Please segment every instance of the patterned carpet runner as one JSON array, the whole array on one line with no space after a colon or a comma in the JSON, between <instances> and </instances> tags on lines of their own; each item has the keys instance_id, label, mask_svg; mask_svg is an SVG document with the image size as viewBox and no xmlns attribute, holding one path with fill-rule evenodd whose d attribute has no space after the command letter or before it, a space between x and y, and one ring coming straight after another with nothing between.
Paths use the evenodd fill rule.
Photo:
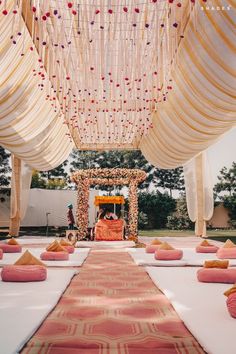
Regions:
<instances>
[{"instance_id":1,"label":"patterned carpet runner","mask_svg":"<svg viewBox=\"0 0 236 354\"><path fill-rule=\"evenodd\" d=\"M26 354L127 354L173 354L177 353L192 354L205 353L178 317L168 300L155 286L143 268L135 265L130 256L126 252L119 250L92 250L86 261L77 276L75 276L56 307L47 318L26 346L21 353Z\"/></svg>"}]
</instances>

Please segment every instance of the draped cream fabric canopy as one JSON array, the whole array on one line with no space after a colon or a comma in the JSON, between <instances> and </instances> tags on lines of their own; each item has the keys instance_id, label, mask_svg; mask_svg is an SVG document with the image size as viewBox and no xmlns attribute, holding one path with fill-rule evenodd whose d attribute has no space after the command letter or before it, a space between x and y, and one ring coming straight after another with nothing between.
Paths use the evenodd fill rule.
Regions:
<instances>
[{"instance_id":1,"label":"draped cream fabric canopy","mask_svg":"<svg viewBox=\"0 0 236 354\"><path fill-rule=\"evenodd\" d=\"M138 2L133 0L126 3L104 0L92 4L86 0L67 2L59 0L26 2L10 0L0 4L2 10L6 7L8 14L0 16L0 63L1 67L0 88L0 143L31 166L40 170L53 168L67 158L73 146L73 139L78 149L139 148L150 162L162 168L173 168L184 164L212 144L225 132L235 125L235 5L233 1L217 0L211 1L211 6L225 6L225 10L215 11L207 10L207 3L202 1L180 0L178 4L163 0Z\"/></svg>"},{"instance_id":2,"label":"draped cream fabric canopy","mask_svg":"<svg viewBox=\"0 0 236 354\"><path fill-rule=\"evenodd\" d=\"M57 166L67 158L74 145L80 149L115 149L122 148L140 149L144 155L153 165L163 168L173 168L184 165L187 199L190 216L196 223L196 234L204 235L205 221L210 218L213 210L212 188L206 169L204 151L227 131L236 125L235 106L236 78L235 1L231 0L180 0L176 1L158 0L129 1L99 0L92 2L85 0L70 2L59 0L40 1L4 0L0 5L0 144L13 153L14 162L13 195L11 215L13 235L17 233L20 217L23 213L20 198L20 191L29 189L31 169L48 170ZM22 178L25 170L28 177L24 185Z\"/></svg>"},{"instance_id":3,"label":"draped cream fabric canopy","mask_svg":"<svg viewBox=\"0 0 236 354\"><path fill-rule=\"evenodd\" d=\"M174 89L168 96L168 101L162 104L153 116L153 129L142 141L140 145L141 150L147 159L153 164L163 168L172 168L182 165L216 141L220 136L236 124L236 61L235 10L232 6L231 11L198 11L196 31L192 22L190 22L185 39L182 44L178 56L178 64L173 72ZM224 1L214 3L225 3Z\"/></svg>"},{"instance_id":4,"label":"draped cream fabric canopy","mask_svg":"<svg viewBox=\"0 0 236 354\"><path fill-rule=\"evenodd\" d=\"M30 51L30 48L34 49L33 43L23 20L21 16L15 19L12 11L14 2L10 1L8 9L9 12L7 16L0 15L0 66L1 70L0 81L0 144L13 153L32 167L39 170L48 170L57 166L67 158L73 147L73 144L68 136L69 132L67 126L63 125L63 118L59 104L56 100L53 106L50 102L46 100L46 91L50 90L51 84L44 69L40 69L45 76L44 87L40 87L38 78L33 71L38 62L39 58L35 50ZM16 44L12 45L13 26L14 22L19 36Z\"/></svg>"}]
</instances>

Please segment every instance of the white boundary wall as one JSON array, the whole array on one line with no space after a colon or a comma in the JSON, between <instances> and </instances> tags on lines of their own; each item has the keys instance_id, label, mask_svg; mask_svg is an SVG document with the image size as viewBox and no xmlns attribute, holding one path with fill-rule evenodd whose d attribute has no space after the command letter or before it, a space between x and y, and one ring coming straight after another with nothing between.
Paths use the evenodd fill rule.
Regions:
<instances>
[{"instance_id":1,"label":"white boundary wall","mask_svg":"<svg viewBox=\"0 0 236 354\"><path fill-rule=\"evenodd\" d=\"M21 223L21 226L47 226L47 217L46 213L51 213L48 216L48 226L67 226L67 219L66 215L67 211L67 204L72 203L74 208L73 211L74 217L76 214L76 208L77 190L57 190L35 189L31 189L29 196L29 202L25 217L24 218ZM9 200L8 198L5 203L1 203L0 208L1 208L0 213L0 226L9 226L9 213L10 209ZM93 226L96 210L94 204L94 199L96 195L100 195L98 190L90 189L89 206L89 226Z\"/></svg>"}]
</instances>

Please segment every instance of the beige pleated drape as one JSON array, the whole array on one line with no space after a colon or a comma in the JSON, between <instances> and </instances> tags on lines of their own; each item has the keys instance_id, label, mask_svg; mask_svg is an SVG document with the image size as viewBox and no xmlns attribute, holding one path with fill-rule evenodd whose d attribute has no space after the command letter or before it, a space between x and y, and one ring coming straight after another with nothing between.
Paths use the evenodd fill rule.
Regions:
<instances>
[{"instance_id":1,"label":"beige pleated drape","mask_svg":"<svg viewBox=\"0 0 236 354\"><path fill-rule=\"evenodd\" d=\"M167 101L159 105L157 112L152 115L154 128L150 132L141 142L140 148L146 159L156 166L163 168L173 168L183 165L195 156L209 147L224 133L236 125L236 45L236 33L235 28L236 18L235 3L227 1L228 5L233 4L230 11L208 11L205 6L202 11L199 6L196 13L197 19L195 27L194 21L190 20L184 39L179 49L177 64L172 70L173 84L173 89L168 95ZM213 0L211 6L227 6L225 1Z\"/></svg>"},{"instance_id":2,"label":"beige pleated drape","mask_svg":"<svg viewBox=\"0 0 236 354\"><path fill-rule=\"evenodd\" d=\"M0 144L30 166L38 170L48 170L57 166L67 158L74 146L69 137L70 133L68 129L67 125L63 124L64 118L60 110L59 102L56 100L52 102L47 99L47 94L51 95L51 85L46 72L43 67L40 67L39 56L22 18L20 18L18 26L18 31L22 36L17 35L16 45L12 44L12 25L14 15L9 7L9 12L7 16L0 15L0 66L1 70L0 79ZM44 81L38 73L39 72L44 73ZM12 5L14 2L8 3Z\"/></svg>"},{"instance_id":3,"label":"beige pleated drape","mask_svg":"<svg viewBox=\"0 0 236 354\"><path fill-rule=\"evenodd\" d=\"M210 170L206 152L200 154L186 164L184 166L184 173L186 196L188 213L190 218L195 224L195 234L198 236L206 236L206 221L212 217L214 208L213 190L213 186L212 181Z\"/></svg>"},{"instance_id":4,"label":"beige pleated drape","mask_svg":"<svg viewBox=\"0 0 236 354\"><path fill-rule=\"evenodd\" d=\"M205 6L201 9L199 5L196 15L196 26L194 20L190 20L184 39L179 50L177 64L173 70L173 91L169 93L167 102L161 103L156 113L152 115L154 127L146 137L142 139L140 147L143 154L153 165L163 168L173 168L184 165L184 173L188 212L191 220L195 222L195 234L199 236L206 236L206 221L211 218L213 211L213 192L209 168L204 151L212 144L219 139L221 135L236 125L236 45L236 34L235 30L236 18L235 4L231 1L211 1L211 6L231 6L230 11L208 11Z\"/></svg>"}]
</instances>

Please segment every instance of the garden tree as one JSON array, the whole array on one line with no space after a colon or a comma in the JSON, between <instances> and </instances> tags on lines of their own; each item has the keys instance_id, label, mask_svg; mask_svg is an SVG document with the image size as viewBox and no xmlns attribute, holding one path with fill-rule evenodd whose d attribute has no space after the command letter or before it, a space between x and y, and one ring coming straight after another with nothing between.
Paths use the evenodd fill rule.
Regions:
<instances>
[{"instance_id":1,"label":"garden tree","mask_svg":"<svg viewBox=\"0 0 236 354\"><path fill-rule=\"evenodd\" d=\"M63 178L56 178L52 179L49 179L46 184L46 189L54 189L52 190L58 189L56 190L65 189L67 186L67 180Z\"/></svg>"},{"instance_id":2,"label":"garden tree","mask_svg":"<svg viewBox=\"0 0 236 354\"><path fill-rule=\"evenodd\" d=\"M185 189L184 184L183 169L184 168L180 167L178 168L169 170L167 169L155 169L153 172L153 183L155 187L161 187L164 189L168 189L169 191L170 196L172 196L172 191L175 190L182 191Z\"/></svg>"},{"instance_id":3,"label":"garden tree","mask_svg":"<svg viewBox=\"0 0 236 354\"><path fill-rule=\"evenodd\" d=\"M47 179L44 177L41 176L43 175L39 172L35 170L34 170L32 174L31 188L51 189L65 189L66 185L67 187L67 182L65 178L55 178Z\"/></svg>"},{"instance_id":4,"label":"garden tree","mask_svg":"<svg viewBox=\"0 0 236 354\"><path fill-rule=\"evenodd\" d=\"M130 150L106 151L102 152L94 151L78 151L74 150L71 156L72 161L71 164L71 173L77 169L98 168L127 168L131 169L135 168L144 170L147 174L147 178L143 183L139 185L139 189L143 189L147 188L151 186L158 187L167 188L170 190L170 194L172 194L172 190L183 190L184 188L183 178L182 171L182 167L174 170L163 170L156 168L149 163L142 154L139 150Z\"/></svg>"},{"instance_id":5,"label":"garden tree","mask_svg":"<svg viewBox=\"0 0 236 354\"><path fill-rule=\"evenodd\" d=\"M7 153L5 149L0 146L0 188L9 187L11 178L10 174L11 170L9 163L9 161L10 153Z\"/></svg>"},{"instance_id":6,"label":"garden tree","mask_svg":"<svg viewBox=\"0 0 236 354\"><path fill-rule=\"evenodd\" d=\"M62 178L66 179L68 178L68 174L65 170L66 165L67 167L68 161L69 160L66 160L60 165L53 169L46 171L40 172L41 176L41 177L45 178L49 180L55 178Z\"/></svg>"},{"instance_id":7,"label":"garden tree","mask_svg":"<svg viewBox=\"0 0 236 354\"><path fill-rule=\"evenodd\" d=\"M38 171L34 170L33 170L32 174L31 187L29 188L40 188L45 189L46 187L46 179L41 177L40 173Z\"/></svg>"},{"instance_id":8,"label":"garden tree","mask_svg":"<svg viewBox=\"0 0 236 354\"><path fill-rule=\"evenodd\" d=\"M234 228L236 228L236 193L235 193L230 196L224 196L223 203L224 201L224 206L229 210L229 214L231 221L231 226Z\"/></svg>"},{"instance_id":9,"label":"garden tree","mask_svg":"<svg viewBox=\"0 0 236 354\"><path fill-rule=\"evenodd\" d=\"M73 172L79 169L83 169L98 168L99 166L96 161L101 153L102 152L89 150L88 151L84 151L76 150L74 149L71 154L70 156L71 162L70 172Z\"/></svg>"},{"instance_id":10,"label":"garden tree","mask_svg":"<svg viewBox=\"0 0 236 354\"><path fill-rule=\"evenodd\" d=\"M150 183L150 178L149 174L152 169L152 167L146 160L140 151L136 150L130 151L129 150L107 151L99 152L101 151L75 151L75 149L71 155L72 161L70 171L73 172L77 169L100 168L130 168L128 169L138 168L143 169L148 175L146 180L140 186L140 188L147 188ZM113 187L101 186L100 189L109 190L113 189ZM121 186L117 186L117 189L121 189Z\"/></svg>"},{"instance_id":11,"label":"garden tree","mask_svg":"<svg viewBox=\"0 0 236 354\"><path fill-rule=\"evenodd\" d=\"M219 181L215 186L214 188L215 192L219 193L224 192L228 193L230 196L234 193L235 195L236 191L236 162L232 162L232 167L228 169L225 167L223 167L220 171L220 175L217 177Z\"/></svg>"},{"instance_id":12,"label":"garden tree","mask_svg":"<svg viewBox=\"0 0 236 354\"><path fill-rule=\"evenodd\" d=\"M148 218L147 214L146 214L141 211L140 213L139 211L138 220L138 229L142 230L145 229L145 228L148 224Z\"/></svg>"},{"instance_id":13,"label":"garden tree","mask_svg":"<svg viewBox=\"0 0 236 354\"><path fill-rule=\"evenodd\" d=\"M40 172L38 171L33 171L32 177L31 188L56 189L64 189L68 186L69 178L68 174L65 169L68 163L68 159L60 165L52 170Z\"/></svg>"},{"instance_id":14,"label":"garden tree","mask_svg":"<svg viewBox=\"0 0 236 354\"><path fill-rule=\"evenodd\" d=\"M147 215L148 223L145 228L153 229L158 228L162 228L166 226L167 218L175 209L176 203L174 199L166 193L161 193L157 191L149 193L148 192L140 191L138 197L138 201L139 211Z\"/></svg>"},{"instance_id":15,"label":"garden tree","mask_svg":"<svg viewBox=\"0 0 236 354\"><path fill-rule=\"evenodd\" d=\"M167 228L175 230L181 230L192 229L194 228L194 224L190 219L188 215L187 207L186 198L185 194L183 194L177 199L176 204L176 209L172 214L167 217L168 222L166 223Z\"/></svg>"},{"instance_id":16,"label":"garden tree","mask_svg":"<svg viewBox=\"0 0 236 354\"><path fill-rule=\"evenodd\" d=\"M233 227L236 227L236 162L233 162L231 167L228 170L225 166L220 170L220 174L218 177L219 182L215 185L214 190L217 195L218 199L222 201L223 202L225 207L229 210L229 214L231 219L231 223Z\"/></svg>"}]
</instances>

